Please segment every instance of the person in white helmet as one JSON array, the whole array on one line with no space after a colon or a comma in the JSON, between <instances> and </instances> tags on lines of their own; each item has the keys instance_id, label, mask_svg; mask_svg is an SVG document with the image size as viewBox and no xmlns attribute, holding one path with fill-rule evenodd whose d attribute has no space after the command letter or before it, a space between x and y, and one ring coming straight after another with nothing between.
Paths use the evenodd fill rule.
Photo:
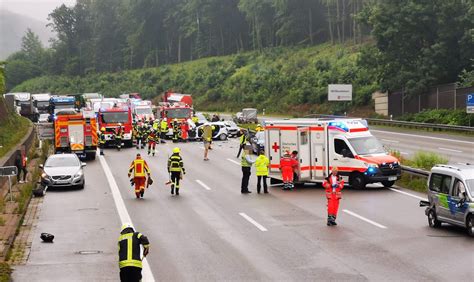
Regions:
<instances>
[{"instance_id":1,"label":"person in white helmet","mask_svg":"<svg viewBox=\"0 0 474 282\"><path fill-rule=\"evenodd\" d=\"M128 223L122 225L120 236L118 240L118 245L119 249L118 254L119 258L120 278L121 281L141 281L142 277L142 260L148 255L150 246L148 238L139 232L135 231L132 225ZM140 245L143 245L143 259L141 257Z\"/></svg>"},{"instance_id":2,"label":"person in white helmet","mask_svg":"<svg viewBox=\"0 0 474 282\"><path fill-rule=\"evenodd\" d=\"M119 152L121 150L121 146L123 137L123 133L124 129L123 128L122 123L118 123L118 125L114 132L113 139L114 137L116 147Z\"/></svg>"}]
</instances>

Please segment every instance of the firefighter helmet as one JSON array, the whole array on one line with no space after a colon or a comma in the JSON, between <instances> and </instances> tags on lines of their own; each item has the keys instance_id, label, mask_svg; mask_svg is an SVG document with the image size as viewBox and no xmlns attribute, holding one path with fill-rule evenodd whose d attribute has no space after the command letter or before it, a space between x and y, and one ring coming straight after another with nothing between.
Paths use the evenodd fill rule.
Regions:
<instances>
[{"instance_id":1,"label":"firefighter helmet","mask_svg":"<svg viewBox=\"0 0 474 282\"><path fill-rule=\"evenodd\" d=\"M105 127L103 127L99 130L101 130L101 132L105 132L106 131Z\"/></svg>"},{"instance_id":2,"label":"firefighter helmet","mask_svg":"<svg viewBox=\"0 0 474 282\"><path fill-rule=\"evenodd\" d=\"M173 150L173 153L180 153L180 148L179 147L175 147Z\"/></svg>"},{"instance_id":3,"label":"firefighter helmet","mask_svg":"<svg viewBox=\"0 0 474 282\"><path fill-rule=\"evenodd\" d=\"M134 228L132 224L130 223L124 223L121 228L121 232L122 232L126 229L131 228L133 231L134 229Z\"/></svg>"},{"instance_id":4,"label":"firefighter helmet","mask_svg":"<svg viewBox=\"0 0 474 282\"><path fill-rule=\"evenodd\" d=\"M122 126L122 123L118 123L118 126Z\"/></svg>"}]
</instances>

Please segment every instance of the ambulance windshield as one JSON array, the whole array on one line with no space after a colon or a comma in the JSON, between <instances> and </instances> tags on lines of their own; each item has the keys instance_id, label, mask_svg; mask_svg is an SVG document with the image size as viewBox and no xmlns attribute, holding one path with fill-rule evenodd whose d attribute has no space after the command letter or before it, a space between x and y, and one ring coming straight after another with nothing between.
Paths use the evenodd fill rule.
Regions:
<instances>
[{"instance_id":1,"label":"ambulance windshield","mask_svg":"<svg viewBox=\"0 0 474 282\"><path fill-rule=\"evenodd\" d=\"M352 146L358 155L363 155L378 154L385 153L385 150L382 145L376 138L372 136L368 136L368 137L349 138L349 141Z\"/></svg>"}]
</instances>

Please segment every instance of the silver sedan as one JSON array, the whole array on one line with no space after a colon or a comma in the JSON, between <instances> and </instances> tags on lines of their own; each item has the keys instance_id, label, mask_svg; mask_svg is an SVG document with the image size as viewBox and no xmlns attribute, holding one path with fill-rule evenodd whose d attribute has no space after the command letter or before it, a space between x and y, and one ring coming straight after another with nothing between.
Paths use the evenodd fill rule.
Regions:
<instances>
[{"instance_id":1,"label":"silver sedan","mask_svg":"<svg viewBox=\"0 0 474 282\"><path fill-rule=\"evenodd\" d=\"M54 155L51 155L46 161L44 165L40 165L43 171L41 175L41 179L42 185L47 186L50 188L76 187L82 189L83 189L85 184L85 180L83 168L86 164L80 161L76 154L58 154Z\"/></svg>"}]
</instances>

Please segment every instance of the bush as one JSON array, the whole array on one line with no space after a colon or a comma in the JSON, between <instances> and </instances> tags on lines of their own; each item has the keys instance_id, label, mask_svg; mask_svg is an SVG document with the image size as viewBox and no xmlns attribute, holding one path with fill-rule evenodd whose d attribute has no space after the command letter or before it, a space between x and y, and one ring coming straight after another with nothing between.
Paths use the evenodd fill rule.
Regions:
<instances>
[{"instance_id":1,"label":"bush","mask_svg":"<svg viewBox=\"0 0 474 282\"><path fill-rule=\"evenodd\" d=\"M411 166L429 171L434 166L437 164L447 164L449 160L435 153L431 152L426 152L420 151L415 154L414 159L410 161Z\"/></svg>"},{"instance_id":2,"label":"bush","mask_svg":"<svg viewBox=\"0 0 474 282\"><path fill-rule=\"evenodd\" d=\"M464 126L468 126L474 124L474 118L464 110L439 109L437 110L426 110L416 114L409 114L404 116L399 119L407 121L441 124L455 125ZM471 124L469 120L469 119L471 119Z\"/></svg>"}]
</instances>

